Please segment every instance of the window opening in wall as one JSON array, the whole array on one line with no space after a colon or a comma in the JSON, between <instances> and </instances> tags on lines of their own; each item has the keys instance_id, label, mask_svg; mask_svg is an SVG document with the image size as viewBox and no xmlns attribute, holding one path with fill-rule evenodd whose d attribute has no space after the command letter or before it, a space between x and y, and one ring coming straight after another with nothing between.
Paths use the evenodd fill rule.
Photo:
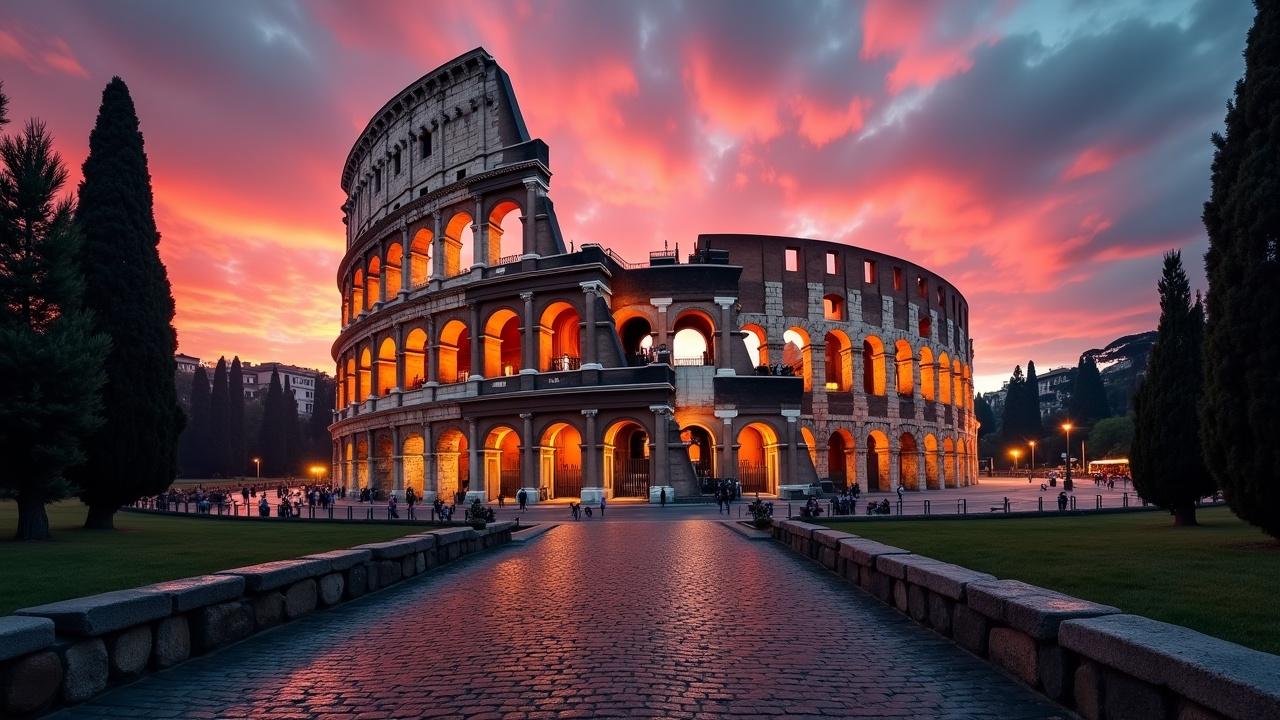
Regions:
<instances>
[{"instance_id":1,"label":"window opening in wall","mask_svg":"<svg viewBox=\"0 0 1280 720\"><path fill-rule=\"evenodd\" d=\"M870 260L864 260L864 283L871 284L875 282L876 276L876 265L874 261Z\"/></svg>"},{"instance_id":2,"label":"window opening in wall","mask_svg":"<svg viewBox=\"0 0 1280 720\"><path fill-rule=\"evenodd\" d=\"M420 137L420 156L424 158L430 156L432 153L431 140L431 132L424 131Z\"/></svg>"},{"instance_id":3,"label":"window opening in wall","mask_svg":"<svg viewBox=\"0 0 1280 720\"><path fill-rule=\"evenodd\" d=\"M927 287L925 279L921 276L918 275L916 279L917 284L917 288L918 294L922 297L927 297Z\"/></svg>"},{"instance_id":4,"label":"window opening in wall","mask_svg":"<svg viewBox=\"0 0 1280 720\"><path fill-rule=\"evenodd\" d=\"M428 187L423 186L419 191L419 197L421 197L427 195L429 190Z\"/></svg>"},{"instance_id":5,"label":"window opening in wall","mask_svg":"<svg viewBox=\"0 0 1280 720\"><path fill-rule=\"evenodd\" d=\"M918 333L921 338L929 338L931 335L931 317L921 317L919 320L919 326Z\"/></svg>"},{"instance_id":6,"label":"window opening in wall","mask_svg":"<svg viewBox=\"0 0 1280 720\"><path fill-rule=\"evenodd\" d=\"M893 270L893 287L896 292L902 290L903 280L903 276L902 269L896 266Z\"/></svg>"},{"instance_id":7,"label":"window opening in wall","mask_svg":"<svg viewBox=\"0 0 1280 720\"><path fill-rule=\"evenodd\" d=\"M374 192L381 192L382 179L381 170L380 168L374 171Z\"/></svg>"},{"instance_id":8,"label":"window opening in wall","mask_svg":"<svg viewBox=\"0 0 1280 720\"><path fill-rule=\"evenodd\" d=\"M393 171L395 175L399 175L401 172L401 151L397 150L393 155L392 159L393 161Z\"/></svg>"},{"instance_id":9,"label":"window opening in wall","mask_svg":"<svg viewBox=\"0 0 1280 720\"><path fill-rule=\"evenodd\" d=\"M785 271L792 272L798 271L799 259L799 252L798 248L786 248L785 253Z\"/></svg>"},{"instance_id":10,"label":"window opening in wall","mask_svg":"<svg viewBox=\"0 0 1280 720\"><path fill-rule=\"evenodd\" d=\"M466 177L466 169L460 170L456 173L456 181L460 181Z\"/></svg>"},{"instance_id":11,"label":"window opening in wall","mask_svg":"<svg viewBox=\"0 0 1280 720\"><path fill-rule=\"evenodd\" d=\"M945 293L943 288L940 285L937 289L937 299L939 307L945 307Z\"/></svg>"},{"instance_id":12,"label":"window opening in wall","mask_svg":"<svg viewBox=\"0 0 1280 720\"><path fill-rule=\"evenodd\" d=\"M828 251L825 255L826 274L833 275L838 274L838 258L837 253Z\"/></svg>"},{"instance_id":13,"label":"window opening in wall","mask_svg":"<svg viewBox=\"0 0 1280 720\"><path fill-rule=\"evenodd\" d=\"M838 295L831 294L824 297L823 301L824 309L824 319L839 321L845 319L844 304L844 299Z\"/></svg>"}]
</instances>

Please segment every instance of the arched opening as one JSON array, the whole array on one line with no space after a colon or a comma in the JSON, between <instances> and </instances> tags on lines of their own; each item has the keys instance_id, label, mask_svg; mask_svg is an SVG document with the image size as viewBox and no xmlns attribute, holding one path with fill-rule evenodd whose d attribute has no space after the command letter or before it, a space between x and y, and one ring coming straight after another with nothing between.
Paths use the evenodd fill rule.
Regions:
<instances>
[{"instance_id":1,"label":"arched opening","mask_svg":"<svg viewBox=\"0 0 1280 720\"><path fill-rule=\"evenodd\" d=\"M344 286L342 291L341 306L341 322L344 327L351 321L351 289L349 284Z\"/></svg>"},{"instance_id":2,"label":"arched opening","mask_svg":"<svg viewBox=\"0 0 1280 720\"><path fill-rule=\"evenodd\" d=\"M899 339L895 344L896 377L897 393L900 397L908 398L912 396L914 389L913 354L910 344L905 340Z\"/></svg>"},{"instance_id":3,"label":"arched opening","mask_svg":"<svg viewBox=\"0 0 1280 720\"><path fill-rule=\"evenodd\" d=\"M580 354L581 346L580 327L581 319L575 307L568 302L558 301L550 305L543 311L539 328L539 366L541 370L550 372L575 370L579 369L581 361Z\"/></svg>"},{"instance_id":4,"label":"arched opening","mask_svg":"<svg viewBox=\"0 0 1280 720\"><path fill-rule=\"evenodd\" d=\"M412 487L420 499L424 490L424 458L425 448L423 436L415 431L406 435L402 441L401 447L403 482L406 493Z\"/></svg>"},{"instance_id":5,"label":"arched opening","mask_svg":"<svg viewBox=\"0 0 1280 720\"><path fill-rule=\"evenodd\" d=\"M379 258L375 256L369 260L365 287L365 301L364 310L370 310L381 300L380 291L380 271L381 267Z\"/></svg>"},{"instance_id":6,"label":"arched opening","mask_svg":"<svg viewBox=\"0 0 1280 720\"><path fill-rule=\"evenodd\" d=\"M524 252L523 243L523 226L520 220L521 208L517 203L505 199L494 207L489 216L489 265L495 265L516 262Z\"/></svg>"},{"instance_id":7,"label":"arched opening","mask_svg":"<svg viewBox=\"0 0 1280 720\"><path fill-rule=\"evenodd\" d=\"M739 431L737 440L738 448L738 479L743 493L776 493L779 484L780 450L776 432L768 424L756 422L748 424Z\"/></svg>"},{"instance_id":8,"label":"arched opening","mask_svg":"<svg viewBox=\"0 0 1280 720\"><path fill-rule=\"evenodd\" d=\"M461 502L461 495L470 489L469 456L469 448L466 435L457 429L449 429L441 434L436 444L436 468L438 483L438 497L447 503Z\"/></svg>"},{"instance_id":9,"label":"arched opening","mask_svg":"<svg viewBox=\"0 0 1280 720\"><path fill-rule=\"evenodd\" d=\"M837 294L827 294L823 299L824 319L830 321L844 321L846 318L845 305L845 299L841 296Z\"/></svg>"},{"instance_id":10,"label":"arched opening","mask_svg":"<svg viewBox=\"0 0 1280 720\"><path fill-rule=\"evenodd\" d=\"M803 443L815 470L818 465L816 438L810 428L801 426L799 434L800 439Z\"/></svg>"},{"instance_id":11,"label":"arched opening","mask_svg":"<svg viewBox=\"0 0 1280 720\"><path fill-rule=\"evenodd\" d=\"M803 377L803 390L809 393L812 389L812 351L808 333L799 327L793 327L786 330L783 335L783 365L791 368L794 375Z\"/></svg>"},{"instance_id":12,"label":"arched opening","mask_svg":"<svg viewBox=\"0 0 1280 720\"><path fill-rule=\"evenodd\" d=\"M932 401L936 399L935 388L936 383L935 368L932 351L926 346L922 346L920 350L919 358L921 382L921 388L920 393L923 400Z\"/></svg>"},{"instance_id":13,"label":"arched opening","mask_svg":"<svg viewBox=\"0 0 1280 720\"><path fill-rule=\"evenodd\" d=\"M362 488L369 488L371 481L369 474L369 445L363 432L356 442L355 453L355 487Z\"/></svg>"},{"instance_id":14,"label":"arched opening","mask_svg":"<svg viewBox=\"0 0 1280 720\"><path fill-rule=\"evenodd\" d=\"M749 324L741 328L744 333L743 342L753 367L767 366L769 362L767 343L767 333L761 326Z\"/></svg>"},{"instance_id":15,"label":"arched opening","mask_svg":"<svg viewBox=\"0 0 1280 720\"><path fill-rule=\"evenodd\" d=\"M603 452L604 476L613 497L648 497L650 478L649 441L647 431L639 423L629 420L621 420L611 425L605 432Z\"/></svg>"},{"instance_id":16,"label":"arched opening","mask_svg":"<svg viewBox=\"0 0 1280 720\"><path fill-rule=\"evenodd\" d=\"M456 276L466 271L474 258L473 225L473 218L467 212L458 212L451 217L444 232L443 244L444 262L444 274L446 278Z\"/></svg>"},{"instance_id":17,"label":"arched opening","mask_svg":"<svg viewBox=\"0 0 1280 720\"><path fill-rule=\"evenodd\" d=\"M939 473L938 443L936 437L932 434L927 434L924 439L925 461L925 469L926 487L929 489L942 489Z\"/></svg>"},{"instance_id":18,"label":"arched opening","mask_svg":"<svg viewBox=\"0 0 1280 720\"><path fill-rule=\"evenodd\" d=\"M347 393L346 384L346 373L344 364L339 360L336 371L335 384L335 409L340 409L346 405L346 397Z\"/></svg>"},{"instance_id":19,"label":"arched opening","mask_svg":"<svg viewBox=\"0 0 1280 720\"><path fill-rule=\"evenodd\" d=\"M842 428L833 432L828 440L827 455L828 475L837 488L844 489L849 489L856 480L856 460L854 438L848 430Z\"/></svg>"},{"instance_id":20,"label":"arched opening","mask_svg":"<svg viewBox=\"0 0 1280 720\"><path fill-rule=\"evenodd\" d=\"M430 267L430 259L432 236L431 232L424 228L416 231L410 246L409 264L410 282L411 286L416 288L425 284L429 281L431 272Z\"/></svg>"},{"instance_id":21,"label":"arched opening","mask_svg":"<svg viewBox=\"0 0 1280 720\"><path fill-rule=\"evenodd\" d=\"M919 448L913 435L904 432L899 439L898 459L899 479L899 484L907 490L919 490Z\"/></svg>"},{"instance_id":22,"label":"arched opening","mask_svg":"<svg viewBox=\"0 0 1280 720\"><path fill-rule=\"evenodd\" d=\"M850 339L844 332L836 330L826 333L824 340L824 357L825 389L830 392L849 392L852 387L852 348Z\"/></svg>"},{"instance_id":23,"label":"arched opening","mask_svg":"<svg viewBox=\"0 0 1280 720\"><path fill-rule=\"evenodd\" d=\"M932 322L930 316L924 316L919 319L918 326L918 335L922 338L930 338L932 333Z\"/></svg>"},{"instance_id":24,"label":"arched opening","mask_svg":"<svg viewBox=\"0 0 1280 720\"><path fill-rule=\"evenodd\" d=\"M483 447L484 459L483 487L473 487L472 491L484 490L486 499L496 498L499 491L505 498L514 498L522 486L520 454L520 436L516 431L508 426L498 426L491 430L486 437Z\"/></svg>"},{"instance_id":25,"label":"arched opening","mask_svg":"<svg viewBox=\"0 0 1280 720\"><path fill-rule=\"evenodd\" d=\"M405 390L415 390L422 387L425 382L427 368L426 363L426 348L428 340L425 330L416 327L406 336L404 352L404 375L406 386Z\"/></svg>"},{"instance_id":26,"label":"arched opening","mask_svg":"<svg viewBox=\"0 0 1280 720\"><path fill-rule=\"evenodd\" d=\"M395 448L388 429L375 432L375 453L373 457L374 475L370 481L370 488L384 490L384 497L394 489L394 460Z\"/></svg>"},{"instance_id":27,"label":"arched opening","mask_svg":"<svg viewBox=\"0 0 1280 720\"><path fill-rule=\"evenodd\" d=\"M356 363L354 357L348 356L346 361L345 380L345 391L343 399L343 404L348 405L359 402L358 377Z\"/></svg>"},{"instance_id":28,"label":"arched opening","mask_svg":"<svg viewBox=\"0 0 1280 720\"><path fill-rule=\"evenodd\" d=\"M378 354L377 395L382 396L388 395L396 386L396 347L393 338L387 337L381 343Z\"/></svg>"},{"instance_id":29,"label":"arched opening","mask_svg":"<svg viewBox=\"0 0 1280 720\"><path fill-rule=\"evenodd\" d=\"M451 320L440 330L439 349L439 383L452 383L465 382L471 373L470 360L470 333L465 324L458 320Z\"/></svg>"},{"instance_id":30,"label":"arched opening","mask_svg":"<svg viewBox=\"0 0 1280 720\"><path fill-rule=\"evenodd\" d=\"M357 402L364 402L368 397L374 393L371 382L371 376L372 360L369 348L365 346L360 354Z\"/></svg>"},{"instance_id":31,"label":"arched opening","mask_svg":"<svg viewBox=\"0 0 1280 720\"><path fill-rule=\"evenodd\" d=\"M541 482L541 487L545 488L549 499L559 498L580 497L583 485L582 438L576 427L566 423L557 423L547 428L543 434L539 452L539 463Z\"/></svg>"},{"instance_id":32,"label":"arched opening","mask_svg":"<svg viewBox=\"0 0 1280 720\"><path fill-rule=\"evenodd\" d=\"M890 451L888 438L882 431L874 430L869 433L867 443L866 462L867 466L865 475L868 483L868 492L891 492L889 467Z\"/></svg>"},{"instance_id":33,"label":"arched opening","mask_svg":"<svg viewBox=\"0 0 1280 720\"><path fill-rule=\"evenodd\" d=\"M952 384L953 392L950 401L957 408L963 407L964 386L964 382L961 364L958 359L953 361L952 368ZM1032 391L1038 393L1038 388L1033 388Z\"/></svg>"},{"instance_id":34,"label":"arched opening","mask_svg":"<svg viewBox=\"0 0 1280 720\"><path fill-rule=\"evenodd\" d=\"M386 292L388 299L400 291L402 283L403 259L403 249L399 242L389 244L386 254L386 259L384 272L385 278Z\"/></svg>"},{"instance_id":35,"label":"arched opening","mask_svg":"<svg viewBox=\"0 0 1280 720\"><path fill-rule=\"evenodd\" d=\"M696 476L706 492L706 483L709 478L716 477L715 468L715 447L712 435L706 428L698 425L691 425L681 429L681 440L686 446L688 455Z\"/></svg>"},{"instance_id":36,"label":"arched opening","mask_svg":"<svg viewBox=\"0 0 1280 720\"><path fill-rule=\"evenodd\" d=\"M357 269L353 275L351 295L351 300L350 319L353 319L362 313L365 308L364 299L364 273L362 269Z\"/></svg>"},{"instance_id":37,"label":"arched opening","mask_svg":"<svg viewBox=\"0 0 1280 720\"><path fill-rule=\"evenodd\" d=\"M517 373L521 367L522 346L519 319L515 312L506 308L492 312L485 324L483 339L483 353L484 377L510 376Z\"/></svg>"},{"instance_id":38,"label":"arched opening","mask_svg":"<svg viewBox=\"0 0 1280 720\"><path fill-rule=\"evenodd\" d=\"M959 487L959 483L957 463L956 448L953 439L948 437L944 439L943 445L944 465L945 486L949 488Z\"/></svg>"},{"instance_id":39,"label":"arched opening","mask_svg":"<svg viewBox=\"0 0 1280 720\"><path fill-rule=\"evenodd\" d=\"M964 385L965 390L964 397L964 407L972 412L974 408L974 394L972 378L972 368L966 364L963 369Z\"/></svg>"},{"instance_id":40,"label":"arched opening","mask_svg":"<svg viewBox=\"0 0 1280 720\"><path fill-rule=\"evenodd\" d=\"M882 341L876 336L868 336L864 341L862 350L863 360L863 389L866 394L882 396L886 394L886 376L884 347Z\"/></svg>"},{"instance_id":41,"label":"arched opening","mask_svg":"<svg viewBox=\"0 0 1280 720\"><path fill-rule=\"evenodd\" d=\"M950 403L952 394L951 387L951 376L950 361L947 353L943 352L939 354L938 365L938 393L939 401L943 403Z\"/></svg>"},{"instance_id":42,"label":"arched opening","mask_svg":"<svg viewBox=\"0 0 1280 720\"><path fill-rule=\"evenodd\" d=\"M628 365L637 366L648 364L655 361L652 328L648 319L642 316L634 316L624 321L619 328L619 334Z\"/></svg>"},{"instance_id":43,"label":"arched opening","mask_svg":"<svg viewBox=\"0 0 1280 720\"><path fill-rule=\"evenodd\" d=\"M680 366L714 365L713 343L714 339L714 324L709 316L699 311L690 310L680 314L673 327L674 331L672 353L673 365Z\"/></svg>"}]
</instances>

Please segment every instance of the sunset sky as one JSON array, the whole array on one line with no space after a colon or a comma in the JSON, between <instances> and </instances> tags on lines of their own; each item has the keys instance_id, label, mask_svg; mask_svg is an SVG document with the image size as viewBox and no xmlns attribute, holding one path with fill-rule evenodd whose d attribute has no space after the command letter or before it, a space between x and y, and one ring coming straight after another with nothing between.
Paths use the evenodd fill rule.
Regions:
<instances>
[{"instance_id":1,"label":"sunset sky","mask_svg":"<svg viewBox=\"0 0 1280 720\"><path fill-rule=\"evenodd\" d=\"M42 2L0 4L0 73L15 123L36 115L47 122L76 183L103 87L113 74L125 78L138 107L153 179L162 251L176 297L180 351L207 359L234 354L253 361L280 360L334 372L328 350L340 324L335 272L344 247L339 178L345 156L372 113L408 83L462 52L483 45L510 74L529 130L551 146L552 194L567 240L607 244L633 260L666 241L689 249L700 232L756 232L834 240L899 255L942 273L970 300L977 389L997 389L1015 364L1034 359L1042 373L1124 334L1154 329L1160 253L1180 247L1196 288L1203 288L1201 206L1208 193L1211 132L1220 128L1254 9L1244 0L865 2L281 2Z\"/></svg>"}]
</instances>

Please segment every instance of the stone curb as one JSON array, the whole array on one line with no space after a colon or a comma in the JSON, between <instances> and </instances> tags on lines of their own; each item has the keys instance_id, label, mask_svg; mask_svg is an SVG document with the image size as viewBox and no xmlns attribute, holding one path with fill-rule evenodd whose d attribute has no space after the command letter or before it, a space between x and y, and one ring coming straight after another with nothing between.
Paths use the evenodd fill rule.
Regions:
<instances>
[{"instance_id":1,"label":"stone curb","mask_svg":"<svg viewBox=\"0 0 1280 720\"><path fill-rule=\"evenodd\" d=\"M2 616L0 620L0 662L38 651L52 645L55 640L55 623L47 617L32 617Z\"/></svg>"},{"instance_id":2,"label":"stone curb","mask_svg":"<svg viewBox=\"0 0 1280 720\"><path fill-rule=\"evenodd\" d=\"M537 538L560 525L556 523L543 523L537 525L524 527L520 531L513 533L511 541L514 543L525 543Z\"/></svg>"},{"instance_id":3,"label":"stone curb","mask_svg":"<svg viewBox=\"0 0 1280 720\"><path fill-rule=\"evenodd\" d=\"M334 572L341 572L368 561L372 558L372 554L369 550L361 549L347 549L343 550L336 550L303 556L303 559L325 561L330 562L330 570Z\"/></svg>"},{"instance_id":4,"label":"stone curb","mask_svg":"<svg viewBox=\"0 0 1280 720\"><path fill-rule=\"evenodd\" d=\"M198 608L232 600L243 595L245 588L244 578L230 575L202 575L144 586L140 589L161 593L169 597L172 604L172 612L182 613Z\"/></svg>"},{"instance_id":5,"label":"stone curb","mask_svg":"<svg viewBox=\"0 0 1280 720\"><path fill-rule=\"evenodd\" d=\"M1003 623L1038 640L1047 640L1056 637L1060 623L1066 620L1121 613L1120 609L1080 599L1019 581L1008 580L969 583L966 589L969 607L993 620Z\"/></svg>"},{"instance_id":6,"label":"stone curb","mask_svg":"<svg viewBox=\"0 0 1280 720\"><path fill-rule=\"evenodd\" d=\"M128 589L61 601L15 611L14 615L44 617L51 619L59 632L86 637L94 637L135 625L159 619L171 613L172 602L167 595L143 589Z\"/></svg>"},{"instance_id":7,"label":"stone curb","mask_svg":"<svg viewBox=\"0 0 1280 720\"><path fill-rule=\"evenodd\" d=\"M221 571L216 575L231 575L243 577L247 592L257 593L280 588L301 580L321 575L329 571L331 566L329 560L315 559L294 559L275 561Z\"/></svg>"}]
</instances>

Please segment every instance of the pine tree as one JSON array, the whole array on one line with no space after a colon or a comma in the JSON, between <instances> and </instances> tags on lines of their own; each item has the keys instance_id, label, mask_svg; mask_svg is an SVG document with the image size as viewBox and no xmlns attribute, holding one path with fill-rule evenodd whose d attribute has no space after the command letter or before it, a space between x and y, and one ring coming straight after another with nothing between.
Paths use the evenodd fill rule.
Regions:
<instances>
[{"instance_id":1,"label":"pine tree","mask_svg":"<svg viewBox=\"0 0 1280 720\"><path fill-rule=\"evenodd\" d=\"M279 374L273 369L269 386L265 397L259 444L261 452L262 470L265 475L277 478L286 464L286 440L283 426L280 421L282 407L284 400Z\"/></svg>"},{"instance_id":2,"label":"pine tree","mask_svg":"<svg viewBox=\"0 0 1280 720\"><path fill-rule=\"evenodd\" d=\"M1208 281L1204 395L1200 411L1204 460L1233 511L1241 518L1280 539L1280 456L1275 439L1280 436L1280 394L1275 375L1280 363L1280 273L1280 205L1275 200L1280 171L1276 118L1280 113L1280 4L1257 2L1257 14L1248 35L1245 53L1245 76L1236 84L1234 100L1227 105L1225 136L1215 134L1211 197L1205 204L1203 218L1209 239L1206 267Z\"/></svg>"},{"instance_id":3,"label":"pine tree","mask_svg":"<svg viewBox=\"0 0 1280 720\"><path fill-rule=\"evenodd\" d=\"M1196 501L1215 491L1215 485L1205 466L1199 441L1200 427L1197 410L1203 387L1202 362L1203 316L1199 302L1192 303L1189 282L1183 269L1179 251L1165 254L1162 277L1158 284L1161 311L1156 340L1149 357L1145 379L1134 399L1135 420L1130 459L1135 487L1145 500L1173 512L1176 525L1196 525Z\"/></svg>"},{"instance_id":4,"label":"pine tree","mask_svg":"<svg viewBox=\"0 0 1280 720\"><path fill-rule=\"evenodd\" d=\"M1039 437L1042 433L1042 424L1040 410L1040 399L1038 381L1034 361L1029 361L1026 376L1026 384L1023 399L1023 430L1027 440Z\"/></svg>"},{"instance_id":5,"label":"pine tree","mask_svg":"<svg viewBox=\"0 0 1280 720\"><path fill-rule=\"evenodd\" d=\"M1027 439L1025 426L1024 395L1026 388L1026 382L1020 365L1017 365L1007 387L1001 422L1002 434L1005 439L1011 441L1019 441Z\"/></svg>"},{"instance_id":6,"label":"pine tree","mask_svg":"<svg viewBox=\"0 0 1280 720\"><path fill-rule=\"evenodd\" d=\"M17 540L38 540L50 538L46 504L66 497L75 490L64 474L68 467L82 460L85 439L101 426L102 357L109 351L109 339L93 331L93 319L83 304L83 283L75 258L82 241L74 226L72 201L56 199L67 178L67 170L52 148L52 139L41 122L32 119L20 134L0 140L0 413L0 457L4 457L4 471L0 473L0 496L16 498L18 510ZM7 99L0 90L0 125L5 124Z\"/></svg>"},{"instance_id":7,"label":"pine tree","mask_svg":"<svg viewBox=\"0 0 1280 720\"><path fill-rule=\"evenodd\" d=\"M312 413L306 424L306 442L309 448L307 461L326 465L332 454L332 440L328 428L332 418L331 411L336 401L336 382L327 376L321 375L316 380Z\"/></svg>"},{"instance_id":8,"label":"pine tree","mask_svg":"<svg viewBox=\"0 0 1280 720\"><path fill-rule=\"evenodd\" d=\"M281 414L280 423L284 426L285 440L285 463L284 474L292 476L298 473L305 453L305 449L302 444L296 397L288 376L286 375L283 386L283 395L284 401L281 406Z\"/></svg>"},{"instance_id":9,"label":"pine tree","mask_svg":"<svg viewBox=\"0 0 1280 720\"><path fill-rule=\"evenodd\" d=\"M1068 415L1071 421L1081 426L1090 426L1093 422L1111 416L1110 410L1101 376L1093 357L1082 355L1079 360L1073 384L1071 397L1068 403Z\"/></svg>"},{"instance_id":10,"label":"pine tree","mask_svg":"<svg viewBox=\"0 0 1280 720\"><path fill-rule=\"evenodd\" d=\"M984 437L998 432L997 422L993 411L988 403L981 394L975 396L974 405L974 409L975 417L980 424L979 431L979 437Z\"/></svg>"},{"instance_id":11,"label":"pine tree","mask_svg":"<svg viewBox=\"0 0 1280 720\"><path fill-rule=\"evenodd\" d=\"M80 497L89 507L85 527L111 529L116 509L138 497L162 491L171 484L177 470L177 443L185 420L176 399L175 376L176 333L173 327L174 305L167 274L158 252L159 235L155 224L149 171L134 104L123 81L114 77L105 89L83 169L75 220L85 239L79 257L86 284L85 304L95 312L97 330L111 338L111 348L104 361L107 379L103 391L105 422L86 447L87 461L75 470L75 478L82 487Z\"/></svg>"},{"instance_id":12,"label":"pine tree","mask_svg":"<svg viewBox=\"0 0 1280 720\"><path fill-rule=\"evenodd\" d=\"M231 476L239 476L244 474L248 460L248 452L245 431L245 409L242 365L237 355L231 362L229 376L228 399L228 444L226 473Z\"/></svg>"},{"instance_id":13,"label":"pine tree","mask_svg":"<svg viewBox=\"0 0 1280 720\"><path fill-rule=\"evenodd\" d=\"M180 470L185 477L196 478L208 477L210 437L210 403L211 399L209 378L204 366L198 366L194 372L191 383L191 401L187 424L182 433L180 440Z\"/></svg>"},{"instance_id":14,"label":"pine tree","mask_svg":"<svg viewBox=\"0 0 1280 720\"><path fill-rule=\"evenodd\" d=\"M211 389L210 406L209 452L210 462L209 468L211 476L225 477L228 473L229 459L229 429L230 425L229 412L229 388L226 357L220 357L216 365Z\"/></svg>"}]
</instances>

